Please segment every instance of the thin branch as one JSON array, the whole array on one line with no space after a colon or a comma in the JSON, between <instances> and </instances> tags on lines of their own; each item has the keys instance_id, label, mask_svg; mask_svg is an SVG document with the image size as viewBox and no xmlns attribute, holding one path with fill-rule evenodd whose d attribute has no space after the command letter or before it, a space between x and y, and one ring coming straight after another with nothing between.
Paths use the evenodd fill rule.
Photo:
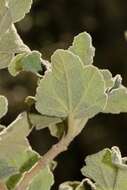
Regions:
<instances>
[{"instance_id":1,"label":"thin branch","mask_svg":"<svg viewBox=\"0 0 127 190\"><path fill-rule=\"evenodd\" d=\"M67 149L69 145L76 136L80 133L87 121L88 120L82 120L82 123L81 121L76 122L72 119L69 119L68 122L68 131L67 135L62 138L57 144L53 145L51 149L43 156L42 157L28 172L25 172L15 189L16 190L27 190L28 187L34 176L35 176L44 168L53 160L61 153L67 150ZM77 127L77 126L77 125L81 125L80 126ZM76 126L77 130L73 130L76 129Z\"/></svg>"}]
</instances>

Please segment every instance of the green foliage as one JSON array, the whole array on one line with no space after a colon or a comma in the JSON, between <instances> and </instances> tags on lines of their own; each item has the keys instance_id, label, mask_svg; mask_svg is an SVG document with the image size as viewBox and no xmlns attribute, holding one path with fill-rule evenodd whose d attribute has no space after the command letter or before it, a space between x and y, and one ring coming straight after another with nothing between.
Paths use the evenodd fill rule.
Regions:
<instances>
[{"instance_id":1,"label":"green foliage","mask_svg":"<svg viewBox=\"0 0 127 190\"><path fill-rule=\"evenodd\" d=\"M36 73L42 70L41 65L41 54L39 52L35 51L32 52L19 54L13 58L11 62L8 67L8 69L11 75L14 76L18 75L21 71L30 71L34 73Z\"/></svg>"},{"instance_id":2,"label":"green foliage","mask_svg":"<svg viewBox=\"0 0 127 190\"><path fill-rule=\"evenodd\" d=\"M92 39L90 35L88 33L84 32L82 33L81 33L75 37L73 42L72 46L69 47L69 50L76 55L78 55L84 64L84 65L88 65L93 63L93 58L95 54L95 49L92 45Z\"/></svg>"},{"instance_id":3,"label":"green foliage","mask_svg":"<svg viewBox=\"0 0 127 190\"><path fill-rule=\"evenodd\" d=\"M79 58L67 50L57 50L53 55L51 59L52 65L52 71L46 73L45 77L41 80L38 89L37 87L36 102L36 108L41 114L46 115L60 117L67 117L72 114L75 118L79 118L86 117L90 118L102 111L106 103L106 95L104 91L104 81L102 76L100 72L97 68L93 66L89 66L85 67L82 63Z\"/></svg>"},{"instance_id":4,"label":"green foliage","mask_svg":"<svg viewBox=\"0 0 127 190\"><path fill-rule=\"evenodd\" d=\"M52 171L54 167L53 161L57 155L66 150L73 139L81 132L88 120L100 112L105 113L114 113L127 112L127 88L122 85L122 79L120 75L113 76L107 69L102 70L92 65L95 52L95 48L93 47L91 37L88 33L84 32L76 36L71 46L66 50L59 49L55 51L51 57L51 64L47 61L42 60L41 55L38 51L31 51L23 42L18 34L14 24L24 18L29 11L33 0L0 0L0 69L7 67L12 76L16 76L21 72L28 71L37 75L38 79L38 85L36 90L35 97L26 97L26 102L29 107L29 113L23 112L7 127L0 125L0 186L1 190L50 190L54 183L54 179ZM86 166L83 167L82 172L85 177L81 182L73 181L75 182L68 181L63 183L59 186L59 190L119 190L127 190L127 167L126 162L127 158L122 158L119 150L116 146L111 149L105 149L96 154L86 157ZM48 127L51 134L59 139L58 143L51 148L45 155L41 156L32 149L27 138L34 127L38 130ZM0 119L7 113L8 105L7 99L1 95L0 98ZM43 63L46 67L46 71L43 76L38 73L42 70ZM34 113L30 111L32 106L35 106Z\"/></svg>"},{"instance_id":5,"label":"green foliage","mask_svg":"<svg viewBox=\"0 0 127 190\"><path fill-rule=\"evenodd\" d=\"M91 179L95 182L96 189L99 190L117 190L119 189L126 190L127 186L127 169L126 160L127 158L122 158L121 156L120 149L119 151L118 147L114 147L110 150L111 149L105 149L96 154L92 155L87 157L85 161L86 162L86 166L83 167L82 170L83 175L90 178Z\"/></svg>"}]
</instances>

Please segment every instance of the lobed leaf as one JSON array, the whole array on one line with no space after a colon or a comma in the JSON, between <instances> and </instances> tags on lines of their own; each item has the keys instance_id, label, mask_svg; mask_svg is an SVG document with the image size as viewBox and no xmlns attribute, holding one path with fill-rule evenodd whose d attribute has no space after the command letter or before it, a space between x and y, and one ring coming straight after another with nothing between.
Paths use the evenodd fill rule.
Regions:
<instances>
[{"instance_id":1,"label":"lobed leaf","mask_svg":"<svg viewBox=\"0 0 127 190\"><path fill-rule=\"evenodd\" d=\"M93 58L95 54L95 49L92 44L92 39L90 35L86 32L83 32L81 33L75 37L74 36L74 40L72 46L69 47L69 50L76 55L78 55L84 64L84 65L88 65L93 63Z\"/></svg>"},{"instance_id":2,"label":"lobed leaf","mask_svg":"<svg viewBox=\"0 0 127 190\"><path fill-rule=\"evenodd\" d=\"M52 65L52 71L47 72L44 78L40 82L38 89L37 87L36 100L36 109L43 115L53 116L60 117L68 117L70 114L77 118L87 117L90 118L102 111L104 107L106 102L105 85L102 74L97 68L93 66L89 66L85 67L79 58L79 57L67 50L57 50L53 55L51 59Z\"/></svg>"},{"instance_id":3,"label":"lobed leaf","mask_svg":"<svg viewBox=\"0 0 127 190\"><path fill-rule=\"evenodd\" d=\"M84 176L88 177L94 181L97 190L117 190L119 189L126 190L127 184L127 170L126 159L121 157L121 154L118 148L117 147L113 147L110 151L110 149L105 149L96 154L89 156L88 155L85 161L87 165L82 168L82 172Z\"/></svg>"}]
</instances>

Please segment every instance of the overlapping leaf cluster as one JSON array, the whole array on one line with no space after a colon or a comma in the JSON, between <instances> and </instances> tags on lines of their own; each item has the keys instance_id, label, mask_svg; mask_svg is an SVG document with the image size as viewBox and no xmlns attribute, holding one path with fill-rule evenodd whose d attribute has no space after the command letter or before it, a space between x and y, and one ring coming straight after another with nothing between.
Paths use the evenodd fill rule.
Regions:
<instances>
[{"instance_id":1,"label":"overlapping leaf cluster","mask_svg":"<svg viewBox=\"0 0 127 190\"><path fill-rule=\"evenodd\" d=\"M33 0L0 0L0 68L2 69L8 67L8 70L12 76L16 76L23 71L29 71L38 75L38 86L36 92L35 97L28 97L26 101L31 105L35 104L36 113L22 113L9 126L5 127L1 125L0 140L0 184L4 182L10 190L16 188L24 173L29 171L32 167L41 157L39 154L32 150L27 138L34 126L38 130L48 126L52 135L60 138L68 132L70 126L67 121L71 118L74 126L71 126L72 134L74 138L81 130L89 119L90 119L99 113L114 113L127 112L127 88L122 85L122 80L120 74L113 77L109 70L102 70L92 65L95 53L95 49L92 44L92 40L89 34L84 32L76 36L71 46L66 50L59 49L55 51L50 60L51 63L47 62L47 70L43 77L39 73L42 69L42 63L44 63L39 52L30 50L23 42L18 34L14 24L24 18L25 14L29 12ZM111 149L106 149L94 155L86 157L86 165L82 170L83 175L90 179L85 179L81 182L65 182L59 186L59 190L87 190L88 188L100 190L125 190L127 186L127 172L126 159L122 158L119 150L116 147ZM27 190L49 190L53 184L54 180L50 165L47 165L44 169L39 172L35 177L31 179L30 183ZM4 96L0 96L0 119L7 113L7 100Z\"/></svg>"}]
</instances>

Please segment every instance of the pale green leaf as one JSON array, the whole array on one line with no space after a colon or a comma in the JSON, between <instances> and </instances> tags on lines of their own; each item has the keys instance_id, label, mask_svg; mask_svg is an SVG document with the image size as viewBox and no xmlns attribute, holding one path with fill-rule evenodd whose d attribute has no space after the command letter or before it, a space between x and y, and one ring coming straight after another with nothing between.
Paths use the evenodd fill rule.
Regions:
<instances>
[{"instance_id":1,"label":"pale green leaf","mask_svg":"<svg viewBox=\"0 0 127 190\"><path fill-rule=\"evenodd\" d=\"M52 117L44 116L36 114L30 114L29 117L31 124L35 127L36 127L37 130L39 130L49 126L50 125L57 124L55 123L60 123L62 120L61 119L56 117Z\"/></svg>"},{"instance_id":2,"label":"pale green leaf","mask_svg":"<svg viewBox=\"0 0 127 190\"><path fill-rule=\"evenodd\" d=\"M8 31L3 35L2 39L0 39L0 52L3 53L18 53L22 52L29 51L29 49L23 42L17 32L16 28L15 28L13 24L12 27L10 27Z\"/></svg>"},{"instance_id":3,"label":"pale green leaf","mask_svg":"<svg viewBox=\"0 0 127 190\"><path fill-rule=\"evenodd\" d=\"M15 173L20 173L19 172L23 166L27 162L31 159L31 157L35 156L36 154L37 153L33 152L26 138L29 134L31 130L29 126L26 113L22 113L24 114L19 115L16 120L12 123L6 128L0 132L0 161L5 160L3 161L7 163L7 169L8 167L8 166L14 169L15 171ZM4 171L0 171L2 173L6 172L6 170ZM7 173L9 174L5 177L9 177L10 173Z\"/></svg>"},{"instance_id":4,"label":"pale green leaf","mask_svg":"<svg viewBox=\"0 0 127 190\"><path fill-rule=\"evenodd\" d=\"M57 50L53 55L51 59L52 65L52 70L46 73L45 77L41 80L38 89L37 87L36 100L36 109L43 115L53 116L60 117L67 117L72 114L75 118L79 118L86 117L90 118L102 111L104 107L106 102L105 85L102 74L96 67L92 66L84 66L79 57L67 50Z\"/></svg>"},{"instance_id":5,"label":"pale green leaf","mask_svg":"<svg viewBox=\"0 0 127 190\"><path fill-rule=\"evenodd\" d=\"M4 68L8 67L8 65L11 61L14 56L14 54L12 53L4 53L0 52L0 69L4 69Z\"/></svg>"},{"instance_id":6,"label":"pale green leaf","mask_svg":"<svg viewBox=\"0 0 127 190\"><path fill-rule=\"evenodd\" d=\"M54 178L52 172L51 172L49 167L48 166L45 168L34 177L30 184L28 188L28 190L50 190L52 186L54 183Z\"/></svg>"},{"instance_id":7,"label":"pale green leaf","mask_svg":"<svg viewBox=\"0 0 127 190\"><path fill-rule=\"evenodd\" d=\"M5 97L1 95L0 96L0 118L1 118L7 113L8 109L8 102L6 98L7 97Z\"/></svg>"},{"instance_id":8,"label":"pale green leaf","mask_svg":"<svg viewBox=\"0 0 127 190\"><path fill-rule=\"evenodd\" d=\"M32 4L32 0L1 0L0 3L0 38L2 37L4 33L6 33L9 28L10 28L12 24L17 22L24 18L25 14L27 14L28 13L30 9Z\"/></svg>"},{"instance_id":9,"label":"pale green leaf","mask_svg":"<svg viewBox=\"0 0 127 190\"><path fill-rule=\"evenodd\" d=\"M4 0L1 0L0 3L0 40L2 37L10 27L12 23L12 20L11 13L8 7L4 5L6 4L5 3Z\"/></svg>"},{"instance_id":10,"label":"pale green leaf","mask_svg":"<svg viewBox=\"0 0 127 190\"><path fill-rule=\"evenodd\" d=\"M108 92L108 97L107 104L104 110L102 111L105 113L110 113L119 114L121 112L127 112L127 88L125 88L125 87L121 85L120 87L113 90L109 93Z\"/></svg>"},{"instance_id":11,"label":"pale green leaf","mask_svg":"<svg viewBox=\"0 0 127 190\"><path fill-rule=\"evenodd\" d=\"M90 178L91 179L95 182L96 188L98 190L126 190L127 186L127 170L126 159L121 157L121 154L118 148L117 147L113 147L110 151L110 149L105 149L96 154L89 156L85 159L86 165L82 170L83 175Z\"/></svg>"},{"instance_id":12,"label":"pale green leaf","mask_svg":"<svg viewBox=\"0 0 127 190\"><path fill-rule=\"evenodd\" d=\"M105 83L105 87L106 89L110 88L114 85L114 81L112 77L112 75L110 71L106 69L102 69L104 70L101 70L101 72L104 78Z\"/></svg>"},{"instance_id":13,"label":"pale green leaf","mask_svg":"<svg viewBox=\"0 0 127 190\"><path fill-rule=\"evenodd\" d=\"M95 54L95 49L92 44L92 39L90 35L86 32L82 32L84 33L81 33L75 37L74 36L74 40L72 46L68 49L76 55L78 55L81 59L84 64L84 65L88 65L93 63L93 58Z\"/></svg>"},{"instance_id":14,"label":"pale green leaf","mask_svg":"<svg viewBox=\"0 0 127 190\"><path fill-rule=\"evenodd\" d=\"M20 72L25 71L29 71L35 73L36 73L42 70L41 63L41 55L40 53L36 51L31 51L33 52L19 54L13 58L10 64L9 65L8 69L11 75L13 76L17 76Z\"/></svg>"},{"instance_id":15,"label":"pale green leaf","mask_svg":"<svg viewBox=\"0 0 127 190\"><path fill-rule=\"evenodd\" d=\"M3 36L0 40L0 69L6 68L16 53L28 52L29 50L29 49L23 42L19 36L15 27L13 25Z\"/></svg>"},{"instance_id":16,"label":"pale green leaf","mask_svg":"<svg viewBox=\"0 0 127 190\"><path fill-rule=\"evenodd\" d=\"M32 4L32 0L5 0L7 5L8 5L8 6L10 10L13 22L14 23L19 21L24 18L25 14L27 14L30 10Z\"/></svg>"}]
</instances>

